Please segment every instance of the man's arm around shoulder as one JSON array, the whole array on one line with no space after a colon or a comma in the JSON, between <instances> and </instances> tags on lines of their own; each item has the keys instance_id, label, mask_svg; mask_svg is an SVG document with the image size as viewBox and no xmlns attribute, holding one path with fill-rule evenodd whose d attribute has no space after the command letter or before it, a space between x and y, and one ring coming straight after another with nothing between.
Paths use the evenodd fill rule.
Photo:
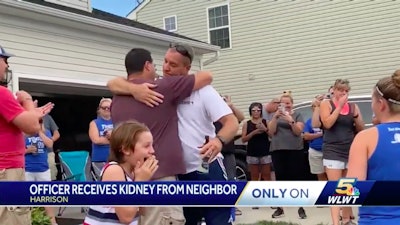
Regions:
<instances>
[{"instance_id":1,"label":"man's arm around shoulder","mask_svg":"<svg viewBox=\"0 0 400 225\"><path fill-rule=\"evenodd\" d=\"M195 81L193 89L193 91L198 90L206 86L211 84L213 79L211 72L204 71L200 71L195 74Z\"/></svg>"}]
</instances>

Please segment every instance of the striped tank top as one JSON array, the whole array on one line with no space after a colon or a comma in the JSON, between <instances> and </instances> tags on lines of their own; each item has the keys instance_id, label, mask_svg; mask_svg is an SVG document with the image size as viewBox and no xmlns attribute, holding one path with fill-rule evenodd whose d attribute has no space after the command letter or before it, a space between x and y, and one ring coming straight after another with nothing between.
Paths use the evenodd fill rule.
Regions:
<instances>
[{"instance_id":1,"label":"striped tank top","mask_svg":"<svg viewBox=\"0 0 400 225\"><path fill-rule=\"evenodd\" d=\"M84 221L83 225L123 225L123 223L120 223L114 207L106 206L90 206L87 214ZM109 165L118 165L118 163L116 162L109 162L103 168L100 176L102 177L103 174ZM129 225L137 225L138 223L138 212L135 218ZM127 182L131 182L133 181L129 176L125 174L125 178Z\"/></svg>"}]
</instances>

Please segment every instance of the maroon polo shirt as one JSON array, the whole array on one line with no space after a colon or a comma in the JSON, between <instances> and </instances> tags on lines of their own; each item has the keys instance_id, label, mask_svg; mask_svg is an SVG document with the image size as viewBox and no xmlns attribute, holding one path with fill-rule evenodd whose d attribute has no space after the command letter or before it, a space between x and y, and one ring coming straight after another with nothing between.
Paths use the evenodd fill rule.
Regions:
<instances>
[{"instance_id":1,"label":"maroon polo shirt","mask_svg":"<svg viewBox=\"0 0 400 225\"><path fill-rule=\"evenodd\" d=\"M156 81L141 79L135 79L130 82L138 84L145 83L153 83L158 85L154 90L164 95L163 103L156 107L151 108L136 100L131 96L123 96L117 95L113 97L111 112L112 119L115 126L124 121L133 120L143 123L149 128L153 136L155 153L156 157L159 161L159 167L152 179L157 179L169 176L173 176L185 173L185 166L183 160L183 152L178 133L178 121L177 108L179 103L184 99L191 95L194 86L195 78L193 74L188 76L181 76L165 77Z\"/></svg>"}]
</instances>

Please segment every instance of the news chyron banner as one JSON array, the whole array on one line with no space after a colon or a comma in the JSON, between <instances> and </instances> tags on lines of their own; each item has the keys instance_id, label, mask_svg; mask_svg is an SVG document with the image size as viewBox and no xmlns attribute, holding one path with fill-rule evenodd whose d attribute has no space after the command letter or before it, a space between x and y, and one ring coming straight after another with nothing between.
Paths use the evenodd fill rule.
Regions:
<instances>
[{"instance_id":1,"label":"news chyron banner","mask_svg":"<svg viewBox=\"0 0 400 225\"><path fill-rule=\"evenodd\" d=\"M316 181L261 181L239 182L0 182L0 206L87 206L92 205L117 206L129 205L146 206L169 206L173 205L182 206L250 206L328 206L332 205L351 206L377 205L382 206L389 206L400 205L400 182L361 181L351 178L343 178L336 182Z\"/></svg>"}]
</instances>

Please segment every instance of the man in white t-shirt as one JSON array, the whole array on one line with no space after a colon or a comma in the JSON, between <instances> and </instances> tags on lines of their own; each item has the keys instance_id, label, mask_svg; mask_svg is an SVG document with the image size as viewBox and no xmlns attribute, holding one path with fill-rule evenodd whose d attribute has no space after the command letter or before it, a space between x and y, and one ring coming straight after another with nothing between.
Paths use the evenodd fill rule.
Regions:
<instances>
[{"instance_id":1,"label":"man in white t-shirt","mask_svg":"<svg viewBox=\"0 0 400 225\"><path fill-rule=\"evenodd\" d=\"M180 180L228 180L223 163L223 157L221 153L222 146L233 139L239 127L238 122L232 111L216 90L210 85L199 90L195 91L179 105L178 109L179 125L179 134L183 149L186 168L186 174L178 176ZM163 67L164 76L170 76L183 74L186 75L189 73L194 54L192 49L188 46L180 45L171 45L165 56ZM204 216L206 223L211 225L216 224L221 225L228 224L232 224L232 219L231 215L232 209L227 207L223 208L184 208L184 212L186 220L186 225L197 225L199 221ZM202 157L210 156L208 172L203 171L202 164ZM219 132L215 135L215 128L212 122L221 122L222 126ZM205 136L210 136L209 142L199 150L199 148L205 141Z\"/></svg>"},{"instance_id":2,"label":"man in white t-shirt","mask_svg":"<svg viewBox=\"0 0 400 225\"><path fill-rule=\"evenodd\" d=\"M221 153L222 146L232 140L237 132L239 127L238 122L232 111L212 86L207 86L197 91L194 91L191 96L182 101L178 108L178 114L179 134L183 149L186 168L186 174L180 176L180 180L228 180L223 163L223 157ZM188 75L190 70L194 54L190 47L182 45L171 45L165 56L163 67L164 76L184 75ZM216 207L212 208L207 207L203 208L184 208L184 213L186 220L186 225L197 225L202 218L205 218L207 224L212 225L216 224L221 225L228 225L232 224L232 208L226 207ZM119 90L119 93L131 93L130 90L124 90L125 84L119 83L123 81L115 80L113 90ZM201 171L202 157L209 157L209 167L207 172ZM222 127L219 132L215 135L215 128L212 122L221 122ZM205 136L209 136L209 142L203 146L205 140ZM156 102L154 101L149 104Z\"/></svg>"}]
</instances>

